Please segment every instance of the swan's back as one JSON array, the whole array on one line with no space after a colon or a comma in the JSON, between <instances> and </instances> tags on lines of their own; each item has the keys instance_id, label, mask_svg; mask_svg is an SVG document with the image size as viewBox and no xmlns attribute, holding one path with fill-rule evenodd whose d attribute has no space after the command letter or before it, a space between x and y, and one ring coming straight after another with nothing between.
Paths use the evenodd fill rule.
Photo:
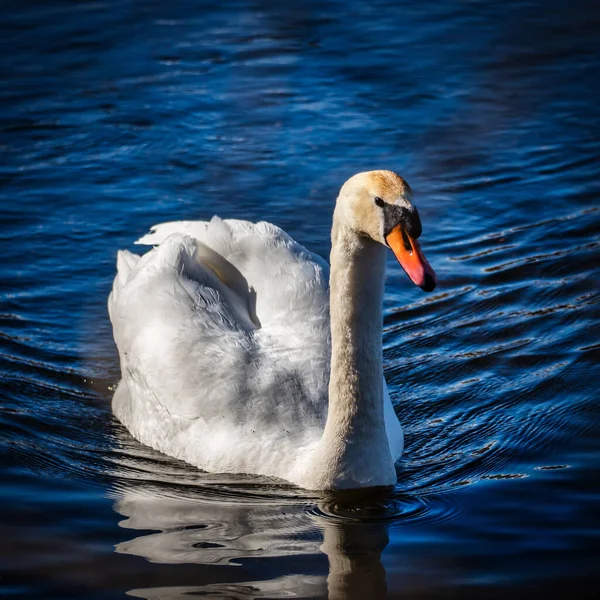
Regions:
<instances>
[{"instance_id":1,"label":"swan's back","mask_svg":"<svg viewBox=\"0 0 600 600\"><path fill-rule=\"evenodd\" d=\"M271 224L215 219L209 222L176 222L157 226L137 243L159 245L141 257L126 251L118 252L118 271L109 300L109 309L120 357L123 377L113 401L114 412L140 441L210 471L259 473L284 477L320 437L326 416L330 345L329 338L328 271L326 263L293 241L286 233Z\"/></svg>"}]
</instances>

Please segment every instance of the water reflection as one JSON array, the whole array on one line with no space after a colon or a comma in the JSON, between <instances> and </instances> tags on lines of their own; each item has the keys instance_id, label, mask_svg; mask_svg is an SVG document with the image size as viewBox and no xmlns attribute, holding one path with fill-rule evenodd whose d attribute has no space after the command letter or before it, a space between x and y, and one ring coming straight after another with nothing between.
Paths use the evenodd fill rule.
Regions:
<instances>
[{"instance_id":1,"label":"water reflection","mask_svg":"<svg viewBox=\"0 0 600 600\"><path fill-rule=\"evenodd\" d=\"M378 519L368 522L343 518L334 520L322 519L319 524L323 529L323 543L320 549L327 555L329 563L329 573L327 579L328 599L349 599L382 598L386 596L387 589L385 569L381 561L381 554L389 541L386 521ZM385 507L389 492L382 491L368 494L361 493L328 495L324 503L329 507L333 505L341 509L339 514L352 513L355 506L366 502L378 512L377 507Z\"/></svg>"},{"instance_id":2,"label":"water reflection","mask_svg":"<svg viewBox=\"0 0 600 600\"><path fill-rule=\"evenodd\" d=\"M171 495L160 489L147 487L131 488L121 492L114 508L126 518L119 525L141 533L115 546L118 553L140 556L151 562L164 564L243 565L246 560L258 557L268 566L268 559L305 556L318 559L307 562L296 560L286 562L287 569L298 567L298 572L286 573L270 578L266 571L257 580L223 583L211 582L210 574L199 586L184 585L130 590L129 594L141 598L182 598L197 594L210 597L221 594L231 598L256 597L326 597L332 599L347 599L382 598L386 596L386 573L381 561L381 554L388 542L388 521L391 490L328 494L321 495L313 505L307 502L289 500L287 505L279 498L257 500L212 498L199 492L186 495ZM318 557L327 556L327 564Z\"/></svg>"}]
</instances>

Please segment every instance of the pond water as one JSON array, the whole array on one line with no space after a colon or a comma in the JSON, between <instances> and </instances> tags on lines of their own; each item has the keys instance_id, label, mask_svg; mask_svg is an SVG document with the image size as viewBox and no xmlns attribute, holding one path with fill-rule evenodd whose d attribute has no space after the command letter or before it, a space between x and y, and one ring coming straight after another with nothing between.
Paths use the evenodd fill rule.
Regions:
<instances>
[{"instance_id":1,"label":"pond water","mask_svg":"<svg viewBox=\"0 0 600 600\"><path fill-rule=\"evenodd\" d=\"M539 593L591 598L599 582L598 509L599 338L598 157L600 153L599 4L590 2L370 2L309 2L296 6L241 0L221 6L199 2L8 2L0 29L0 199L2 247L0 313L0 595L18 598L285 598L524 597ZM272 221L310 249L327 258L332 209L339 186L354 172L385 167L401 173L413 187L424 227L422 245L439 278L439 287L428 296L411 284L390 255L384 305L384 368L397 414L406 431L406 450L397 465L398 485L389 493L318 495L255 477L210 475L140 445L111 415L110 400L120 373L106 308L118 248L127 248L152 225L165 220L222 217Z\"/></svg>"}]
</instances>

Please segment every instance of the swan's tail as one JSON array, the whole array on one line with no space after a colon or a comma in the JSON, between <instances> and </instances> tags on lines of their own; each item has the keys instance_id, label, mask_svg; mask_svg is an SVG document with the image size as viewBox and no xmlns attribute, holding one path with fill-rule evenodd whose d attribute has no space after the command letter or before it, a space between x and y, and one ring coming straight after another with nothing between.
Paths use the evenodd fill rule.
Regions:
<instances>
[{"instance_id":1,"label":"swan's tail","mask_svg":"<svg viewBox=\"0 0 600 600\"><path fill-rule=\"evenodd\" d=\"M117 254L117 274L114 280L111 294L109 295L108 306L109 314L112 321L113 312L113 308L117 303L122 291L126 284L130 274L139 261L141 257L126 250L119 250Z\"/></svg>"},{"instance_id":2,"label":"swan's tail","mask_svg":"<svg viewBox=\"0 0 600 600\"><path fill-rule=\"evenodd\" d=\"M141 257L126 250L119 250L117 256L117 277L120 285L123 286L126 282L131 271L139 261Z\"/></svg>"}]
</instances>

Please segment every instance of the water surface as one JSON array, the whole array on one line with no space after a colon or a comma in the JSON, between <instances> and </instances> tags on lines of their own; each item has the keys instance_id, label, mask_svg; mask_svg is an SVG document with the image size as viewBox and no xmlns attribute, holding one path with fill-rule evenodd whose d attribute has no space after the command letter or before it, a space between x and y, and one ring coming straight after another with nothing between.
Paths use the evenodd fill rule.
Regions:
<instances>
[{"instance_id":1,"label":"water surface","mask_svg":"<svg viewBox=\"0 0 600 600\"><path fill-rule=\"evenodd\" d=\"M222 7L199 3L10 3L0 30L0 209L2 245L0 319L0 519L1 529L0 590L13 598L215 598L470 597L593 596L598 583L598 274L599 38L600 10L593 2L440 2L427 6L406 2L308 2L299 7L241 0ZM424 226L422 246L440 278L439 288L427 296L411 284L390 256L385 298L384 369L398 416L406 431L406 452L397 465L398 485L389 493L318 495L257 477L210 475L139 445L112 416L109 401L120 374L106 309L118 248L127 248L154 223L176 219L238 218L273 221L310 249L327 257L332 208L341 183L356 171L385 167L400 172L413 187Z\"/></svg>"}]
</instances>

